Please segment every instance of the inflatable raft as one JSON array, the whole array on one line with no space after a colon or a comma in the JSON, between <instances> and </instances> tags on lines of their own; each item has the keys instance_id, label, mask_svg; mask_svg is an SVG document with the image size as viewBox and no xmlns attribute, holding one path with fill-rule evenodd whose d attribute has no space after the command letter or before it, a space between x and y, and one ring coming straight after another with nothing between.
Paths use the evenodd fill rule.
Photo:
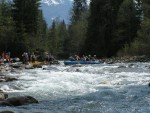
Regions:
<instances>
[{"instance_id":1,"label":"inflatable raft","mask_svg":"<svg viewBox=\"0 0 150 113\"><path fill-rule=\"evenodd\" d=\"M68 60L64 61L65 66L66 65L70 65L81 64L101 64L103 62L97 61L73 61Z\"/></svg>"}]
</instances>

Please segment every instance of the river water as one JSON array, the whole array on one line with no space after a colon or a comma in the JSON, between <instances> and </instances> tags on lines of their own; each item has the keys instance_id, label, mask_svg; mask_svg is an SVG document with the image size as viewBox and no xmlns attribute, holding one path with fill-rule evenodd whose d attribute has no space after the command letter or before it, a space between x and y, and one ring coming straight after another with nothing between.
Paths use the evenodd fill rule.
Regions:
<instances>
[{"instance_id":1,"label":"river water","mask_svg":"<svg viewBox=\"0 0 150 113\"><path fill-rule=\"evenodd\" d=\"M147 85L150 81L150 63L125 63L109 64L87 65L68 66L64 66L62 61L60 65L44 66L42 67L47 69L45 70L41 69L25 70L19 70L21 71L7 73L8 75L13 76L17 76L19 80L17 81L6 83L0 83L0 88L6 91L9 95L9 97L18 96L22 96L29 95L35 97L39 102L39 104L33 104L16 107L0 107L0 111L3 110L12 110L18 113L150 113L150 87Z\"/></svg>"}]
</instances>

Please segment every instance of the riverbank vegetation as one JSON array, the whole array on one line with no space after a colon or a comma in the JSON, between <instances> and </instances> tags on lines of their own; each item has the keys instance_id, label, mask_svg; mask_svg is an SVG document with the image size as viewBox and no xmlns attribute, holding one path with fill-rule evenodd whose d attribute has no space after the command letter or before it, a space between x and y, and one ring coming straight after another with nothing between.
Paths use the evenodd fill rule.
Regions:
<instances>
[{"instance_id":1,"label":"riverbank vegetation","mask_svg":"<svg viewBox=\"0 0 150 113\"><path fill-rule=\"evenodd\" d=\"M53 21L51 26L47 26L46 22L43 16L42 11L40 8L40 0L13 0L13 2L9 2L5 0L1 0L0 3L0 52L4 51L11 52L12 57L18 56L19 58L23 52L32 51L48 52L60 58L66 58L73 54L86 55L90 54L92 55L97 54L98 57L127 56L146 55L150 55L150 1L148 0L92 0L88 7L86 0L74 0L72 8L70 12L70 23L66 24L64 20L62 21L57 18Z\"/></svg>"}]
</instances>

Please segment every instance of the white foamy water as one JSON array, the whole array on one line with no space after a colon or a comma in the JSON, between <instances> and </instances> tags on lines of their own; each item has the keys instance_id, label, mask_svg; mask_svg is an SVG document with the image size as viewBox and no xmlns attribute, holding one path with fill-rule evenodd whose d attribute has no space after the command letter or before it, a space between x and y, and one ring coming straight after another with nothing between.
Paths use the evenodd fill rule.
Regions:
<instances>
[{"instance_id":1,"label":"white foamy water","mask_svg":"<svg viewBox=\"0 0 150 113\"><path fill-rule=\"evenodd\" d=\"M19 80L14 82L6 83L0 83L0 88L8 92L10 96L29 95L34 97L39 100L39 104L28 105L24 106L16 107L1 107L2 110L8 109L13 110L19 113L79 113L148 113L150 110L150 87L147 85L150 81L150 68L149 70L150 63L134 63L132 64L116 64L110 65L106 64L94 65L65 66L63 64L59 65L49 66L43 66L46 70L41 69L25 70L19 73L9 73L10 76L18 76Z\"/></svg>"}]
</instances>

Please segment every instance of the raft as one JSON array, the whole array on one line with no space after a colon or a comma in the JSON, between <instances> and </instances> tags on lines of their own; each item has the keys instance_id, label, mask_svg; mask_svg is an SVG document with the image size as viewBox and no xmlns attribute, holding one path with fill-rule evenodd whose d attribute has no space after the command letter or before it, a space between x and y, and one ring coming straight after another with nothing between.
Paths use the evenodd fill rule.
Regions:
<instances>
[{"instance_id":1,"label":"raft","mask_svg":"<svg viewBox=\"0 0 150 113\"><path fill-rule=\"evenodd\" d=\"M34 66L35 65L48 65L50 63L46 62L42 62L37 61L33 62L30 62L28 63Z\"/></svg>"},{"instance_id":2,"label":"raft","mask_svg":"<svg viewBox=\"0 0 150 113\"><path fill-rule=\"evenodd\" d=\"M66 65L70 65L81 64L99 64L103 63L97 60L98 61L73 61L68 60L64 61L65 66Z\"/></svg>"}]
</instances>

